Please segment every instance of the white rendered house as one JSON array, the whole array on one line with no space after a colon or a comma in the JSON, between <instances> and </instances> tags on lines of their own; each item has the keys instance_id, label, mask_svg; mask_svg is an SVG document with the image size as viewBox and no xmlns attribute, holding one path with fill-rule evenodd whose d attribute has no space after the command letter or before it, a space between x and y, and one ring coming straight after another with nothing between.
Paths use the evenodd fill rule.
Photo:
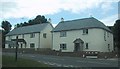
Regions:
<instances>
[{"instance_id":1,"label":"white rendered house","mask_svg":"<svg viewBox=\"0 0 120 69\"><path fill-rule=\"evenodd\" d=\"M62 21L54 28L52 32L53 36L53 42L52 40L53 45L52 49L58 51L67 52L82 51L94 51L105 52L109 52L113 51L113 35L110 29L106 26L100 21L93 17L89 17L91 18L86 18L74 20L66 21Z\"/></svg>"},{"instance_id":2,"label":"white rendered house","mask_svg":"<svg viewBox=\"0 0 120 69\"><path fill-rule=\"evenodd\" d=\"M6 41L10 43L6 44L5 43L5 48L15 48L15 44L14 46L10 41L14 41L16 38L17 35L19 40L18 44L19 48L51 48L52 46L52 36L51 32L53 28L52 24L50 23L42 23L44 24L39 24L27 26L16 28L14 29L6 35Z\"/></svg>"}]
</instances>

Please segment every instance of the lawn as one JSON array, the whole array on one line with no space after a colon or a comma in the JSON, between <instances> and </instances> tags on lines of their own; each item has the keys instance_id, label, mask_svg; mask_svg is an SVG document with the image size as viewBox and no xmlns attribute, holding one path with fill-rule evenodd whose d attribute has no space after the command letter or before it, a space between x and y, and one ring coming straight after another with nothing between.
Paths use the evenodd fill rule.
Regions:
<instances>
[{"instance_id":1,"label":"lawn","mask_svg":"<svg viewBox=\"0 0 120 69\"><path fill-rule=\"evenodd\" d=\"M3 67L49 67L51 66L41 63L40 63L36 61L29 59L18 58L18 60L19 61L15 62L15 57L11 56L9 56L3 55L2 58L2 63Z\"/></svg>"}]
</instances>

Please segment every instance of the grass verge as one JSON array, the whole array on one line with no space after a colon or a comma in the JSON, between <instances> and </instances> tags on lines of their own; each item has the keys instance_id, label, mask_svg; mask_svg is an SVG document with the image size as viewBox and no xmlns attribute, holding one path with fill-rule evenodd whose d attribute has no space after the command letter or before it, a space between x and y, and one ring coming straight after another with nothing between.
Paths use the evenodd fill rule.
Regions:
<instances>
[{"instance_id":1,"label":"grass verge","mask_svg":"<svg viewBox=\"0 0 120 69\"><path fill-rule=\"evenodd\" d=\"M18 60L19 61L15 62L15 57L11 56L9 56L3 55L2 58L2 66L5 67L48 67L50 66L45 64L32 60L33 59L28 59L18 58Z\"/></svg>"}]
</instances>

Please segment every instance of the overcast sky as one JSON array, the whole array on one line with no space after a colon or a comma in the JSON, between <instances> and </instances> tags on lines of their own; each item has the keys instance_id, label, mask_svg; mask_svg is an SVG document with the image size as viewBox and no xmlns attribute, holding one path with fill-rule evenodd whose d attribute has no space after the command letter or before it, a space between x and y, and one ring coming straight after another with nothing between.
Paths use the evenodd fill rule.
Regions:
<instances>
[{"instance_id":1,"label":"overcast sky","mask_svg":"<svg viewBox=\"0 0 120 69\"><path fill-rule=\"evenodd\" d=\"M51 17L52 23L54 26L59 23L61 18L63 17L65 21L68 20L72 20L76 19L87 18L91 16L96 18L97 19L101 21L106 25L112 26L118 18L118 1L120 0L0 0L0 24L1 22L1 21L6 20L10 22L13 26L18 23L24 22L25 21L29 21L27 20L35 18L38 15L44 15L47 19Z\"/></svg>"}]
</instances>

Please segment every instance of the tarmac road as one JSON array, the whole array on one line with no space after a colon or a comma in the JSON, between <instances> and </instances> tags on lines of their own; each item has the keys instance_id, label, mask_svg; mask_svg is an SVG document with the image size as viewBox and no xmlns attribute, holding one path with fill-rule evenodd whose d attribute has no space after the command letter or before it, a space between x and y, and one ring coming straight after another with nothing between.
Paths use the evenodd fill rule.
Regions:
<instances>
[{"instance_id":1,"label":"tarmac road","mask_svg":"<svg viewBox=\"0 0 120 69\"><path fill-rule=\"evenodd\" d=\"M32 59L37 61L43 63L50 65L53 67L118 67L118 59L90 59L86 58L74 57L58 56L47 55L33 54L18 54L18 57ZM15 56L15 53L3 53L3 55L8 55Z\"/></svg>"}]
</instances>

